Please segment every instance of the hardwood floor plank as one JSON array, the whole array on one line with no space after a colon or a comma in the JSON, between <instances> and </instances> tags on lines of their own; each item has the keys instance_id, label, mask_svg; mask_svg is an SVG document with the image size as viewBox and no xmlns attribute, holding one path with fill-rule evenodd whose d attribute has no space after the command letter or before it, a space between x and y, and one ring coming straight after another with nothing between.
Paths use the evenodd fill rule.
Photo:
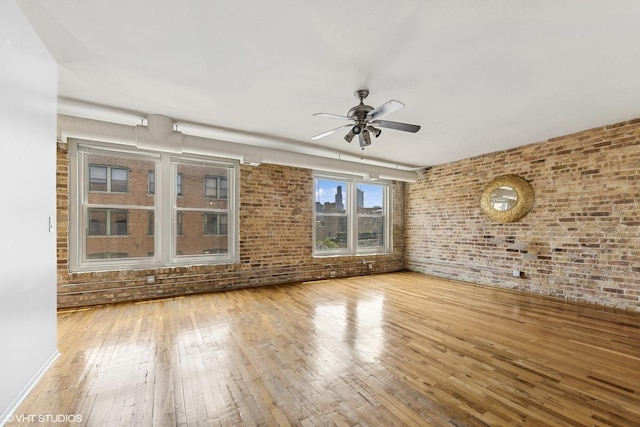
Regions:
<instances>
[{"instance_id":1,"label":"hardwood floor plank","mask_svg":"<svg viewBox=\"0 0 640 427\"><path fill-rule=\"evenodd\" d=\"M236 290L152 301L61 311L57 314L60 356L15 414L81 414L83 426L194 426L199 425L234 426L312 426L323 425L348 426L640 426L640 315L511 291L404 272L389 274Z\"/></svg>"}]
</instances>

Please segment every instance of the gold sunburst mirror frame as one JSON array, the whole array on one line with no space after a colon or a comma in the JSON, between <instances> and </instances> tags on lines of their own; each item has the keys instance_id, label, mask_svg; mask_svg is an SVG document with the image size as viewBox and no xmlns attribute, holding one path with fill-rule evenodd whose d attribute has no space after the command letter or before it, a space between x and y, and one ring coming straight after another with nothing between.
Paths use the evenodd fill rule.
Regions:
<instances>
[{"instance_id":1,"label":"gold sunburst mirror frame","mask_svg":"<svg viewBox=\"0 0 640 427\"><path fill-rule=\"evenodd\" d=\"M480 202L481 207L485 214L495 221L506 223L515 222L522 218L529 212L533 205L534 197L533 189L529 182L520 176L510 174L495 177L485 188L482 194Z\"/></svg>"}]
</instances>

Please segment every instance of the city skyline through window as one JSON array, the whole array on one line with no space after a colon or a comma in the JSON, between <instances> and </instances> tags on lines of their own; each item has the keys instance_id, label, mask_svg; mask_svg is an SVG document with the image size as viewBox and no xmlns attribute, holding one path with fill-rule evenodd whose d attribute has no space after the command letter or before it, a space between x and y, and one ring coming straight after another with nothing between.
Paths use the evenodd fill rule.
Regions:
<instances>
[{"instance_id":1,"label":"city skyline through window","mask_svg":"<svg viewBox=\"0 0 640 427\"><path fill-rule=\"evenodd\" d=\"M321 255L375 253L385 253L391 251L390 236L389 183L380 181L372 182L359 181L354 177L344 177L318 174L314 181L314 254Z\"/></svg>"},{"instance_id":2,"label":"city skyline through window","mask_svg":"<svg viewBox=\"0 0 640 427\"><path fill-rule=\"evenodd\" d=\"M338 192L337 188L340 184L336 181L328 180L316 180L315 195L314 200L322 204L329 202L331 203L335 202L335 197ZM383 192L380 185L370 184L364 184L360 183L359 188L363 190L364 207L381 207L383 204ZM343 186L342 190L344 193L345 189Z\"/></svg>"}]
</instances>

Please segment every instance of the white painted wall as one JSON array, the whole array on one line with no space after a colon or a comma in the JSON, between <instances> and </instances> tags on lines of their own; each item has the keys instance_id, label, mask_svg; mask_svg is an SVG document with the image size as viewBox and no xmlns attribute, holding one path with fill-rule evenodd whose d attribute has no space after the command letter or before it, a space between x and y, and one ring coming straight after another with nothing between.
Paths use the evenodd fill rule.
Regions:
<instances>
[{"instance_id":1,"label":"white painted wall","mask_svg":"<svg viewBox=\"0 0 640 427\"><path fill-rule=\"evenodd\" d=\"M0 426L4 423L42 373L56 357L56 232L49 230L49 217L55 217L56 207L55 175L56 137L56 64L39 39L14 1L0 1L0 192L0 378Z\"/></svg>"}]
</instances>

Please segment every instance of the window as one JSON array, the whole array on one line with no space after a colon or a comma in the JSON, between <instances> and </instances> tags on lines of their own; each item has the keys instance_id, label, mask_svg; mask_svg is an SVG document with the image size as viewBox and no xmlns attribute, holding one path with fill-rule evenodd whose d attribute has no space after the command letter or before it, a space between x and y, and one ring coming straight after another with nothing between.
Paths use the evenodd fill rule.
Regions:
<instances>
[{"instance_id":1,"label":"window","mask_svg":"<svg viewBox=\"0 0 640 427\"><path fill-rule=\"evenodd\" d=\"M70 268L80 270L81 265L88 270L90 266L102 268L109 265L132 263L131 259L149 259L149 252L153 252L155 243L153 234L149 235L149 212L155 213L155 196L149 193L148 176L155 175L156 161L153 157L129 154L86 147L82 147L77 154L77 161L72 174L79 190L75 197L77 210L72 212L73 222L78 227L70 232Z\"/></svg>"},{"instance_id":2,"label":"window","mask_svg":"<svg viewBox=\"0 0 640 427\"><path fill-rule=\"evenodd\" d=\"M218 235L227 234L227 214L204 214L204 235Z\"/></svg>"},{"instance_id":3,"label":"window","mask_svg":"<svg viewBox=\"0 0 640 427\"><path fill-rule=\"evenodd\" d=\"M359 248L379 248L385 246L385 219L386 215L383 207L385 196L386 186L374 184L361 183L357 183L357 218L358 240L357 244Z\"/></svg>"},{"instance_id":4,"label":"window","mask_svg":"<svg viewBox=\"0 0 640 427\"><path fill-rule=\"evenodd\" d=\"M182 212L177 212L176 217L176 224L177 234L178 236L182 236L183 234L183 228L182 223L183 225L183 216Z\"/></svg>"},{"instance_id":5,"label":"window","mask_svg":"<svg viewBox=\"0 0 640 427\"><path fill-rule=\"evenodd\" d=\"M182 186L183 178L183 174L179 173L177 175L176 185L177 189L177 196L183 196Z\"/></svg>"},{"instance_id":6,"label":"window","mask_svg":"<svg viewBox=\"0 0 640 427\"><path fill-rule=\"evenodd\" d=\"M89 236L126 236L128 233L127 221L128 217L128 210L108 209L88 209L89 225Z\"/></svg>"},{"instance_id":7,"label":"window","mask_svg":"<svg viewBox=\"0 0 640 427\"><path fill-rule=\"evenodd\" d=\"M70 271L87 271L121 269L236 262L238 258L237 162L217 159L180 156L75 140L70 140L70 157L73 161L71 171L71 194L76 208L71 210L71 224L77 224L70 232Z\"/></svg>"},{"instance_id":8,"label":"window","mask_svg":"<svg viewBox=\"0 0 640 427\"><path fill-rule=\"evenodd\" d=\"M155 212L153 211L149 211L148 214L148 229L147 233L149 237L154 235L155 225Z\"/></svg>"},{"instance_id":9,"label":"window","mask_svg":"<svg viewBox=\"0 0 640 427\"><path fill-rule=\"evenodd\" d=\"M126 193L128 185L128 170L120 168L110 168L111 185L110 192L117 192Z\"/></svg>"},{"instance_id":10,"label":"window","mask_svg":"<svg viewBox=\"0 0 640 427\"><path fill-rule=\"evenodd\" d=\"M386 253L391 251L390 213L389 215L390 183L360 181L352 177L344 177L316 174L315 178L314 255L342 255L372 253Z\"/></svg>"},{"instance_id":11,"label":"window","mask_svg":"<svg viewBox=\"0 0 640 427\"><path fill-rule=\"evenodd\" d=\"M126 193L128 189L128 168L104 165L89 165L89 191L107 192L122 193Z\"/></svg>"},{"instance_id":12,"label":"window","mask_svg":"<svg viewBox=\"0 0 640 427\"><path fill-rule=\"evenodd\" d=\"M230 246L235 238L228 232L235 229L231 221L232 216L233 198L229 198L229 183L233 181L234 172L229 166L223 163L192 161L185 159L174 159L177 174L182 176L182 187L187 195L176 199L175 215L179 233L180 239L176 239L176 249L174 256L177 260L189 257L196 257L205 254L214 258L224 258L230 256Z\"/></svg>"},{"instance_id":13,"label":"window","mask_svg":"<svg viewBox=\"0 0 640 427\"><path fill-rule=\"evenodd\" d=\"M315 224L315 232L316 252L321 251L325 251L330 252L336 249L344 250L348 249L349 219L349 214L348 203L346 206L344 201L348 194L347 181L343 180L337 180L326 178L317 178L316 183Z\"/></svg>"},{"instance_id":14,"label":"window","mask_svg":"<svg viewBox=\"0 0 640 427\"><path fill-rule=\"evenodd\" d=\"M89 191L107 191L107 185L108 167L102 166L91 165L89 168Z\"/></svg>"},{"instance_id":15,"label":"window","mask_svg":"<svg viewBox=\"0 0 640 427\"><path fill-rule=\"evenodd\" d=\"M206 176L204 179L204 196L208 198L227 199L227 188L228 186L226 177L218 176Z\"/></svg>"},{"instance_id":16,"label":"window","mask_svg":"<svg viewBox=\"0 0 640 427\"><path fill-rule=\"evenodd\" d=\"M148 194L152 195L155 194L155 171L151 169L148 173Z\"/></svg>"}]
</instances>

